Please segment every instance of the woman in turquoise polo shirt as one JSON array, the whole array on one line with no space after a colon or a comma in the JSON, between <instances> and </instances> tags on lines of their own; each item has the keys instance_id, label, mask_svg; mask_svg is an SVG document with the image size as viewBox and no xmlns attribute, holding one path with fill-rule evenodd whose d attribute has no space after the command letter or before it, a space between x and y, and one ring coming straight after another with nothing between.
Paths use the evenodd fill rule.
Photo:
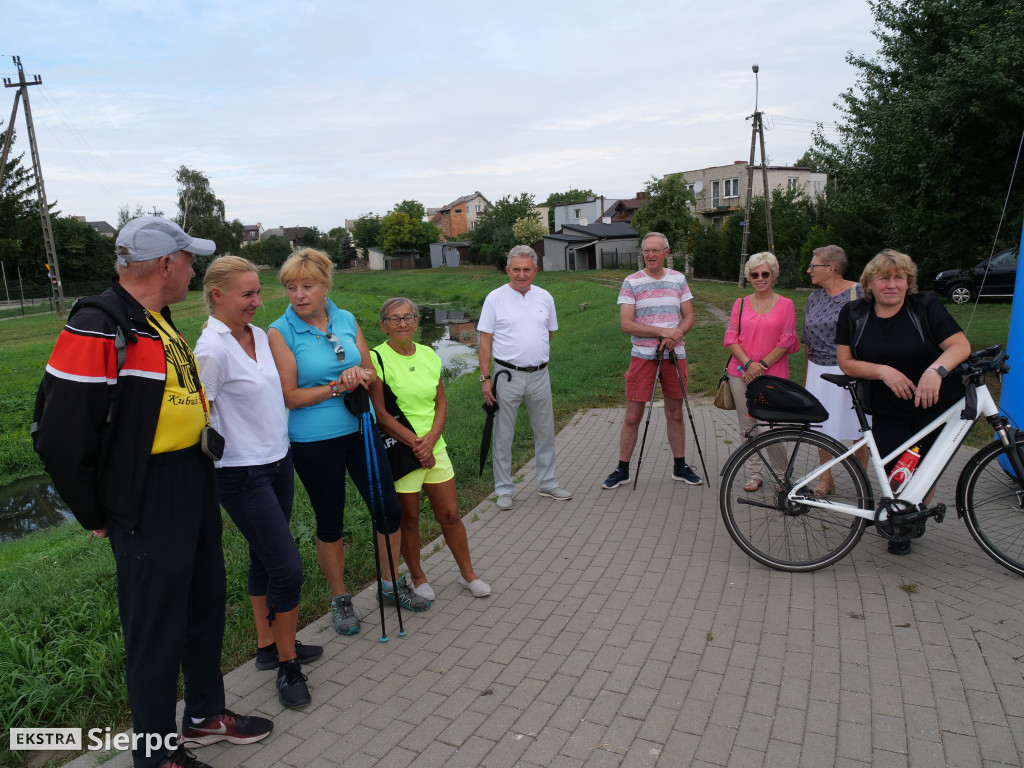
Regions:
<instances>
[{"instance_id":1,"label":"woman in turquoise polo shirt","mask_svg":"<svg viewBox=\"0 0 1024 768\"><path fill-rule=\"evenodd\" d=\"M459 512L454 471L442 434L447 412L447 403L441 378L441 360L431 347L417 344L412 340L418 325L418 307L409 299L399 297L386 300L380 311L380 326L389 339L373 350L372 361L377 373L370 390L379 425L385 433L410 447L422 466L395 480L395 487L402 512L402 552L418 595L432 601L435 596L421 565L419 528L420 492L425 492L446 542L460 570L459 584L478 597L490 595L490 587L477 576L471 562L467 533ZM394 392L399 407L414 430L405 427L385 410L384 384Z\"/></svg>"},{"instance_id":2,"label":"woman in turquoise polo shirt","mask_svg":"<svg viewBox=\"0 0 1024 768\"><path fill-rule=\"evenodd\" d=\"M288 428L295 468L309 496L316 516L316 546L318 561L334 595L331 605L336 631L341 635L359 632L359 620L344 582L344 545L342 540L346 471L369 506L370 491L366 452L359 431L359 420L345 406L343 393L360 386L368 389L376 377L366 341L352 313L338 308L327 296L332 284L332 263L325 253L308 247L291 255L281 268L279 278L288 293L290 307L268 329L269 343L280 375L285 403L289 410ZM383 574L391 575L383 534L387 534L393 554L401 550L400 510L380 435L375 429L373 445L377 452L384 509L384 531L377 529ZM425 611L431 603L413 592L404 577L395 585L388 580L383 583L383 596L412 611Z\"/></svg>"}]
</instances>

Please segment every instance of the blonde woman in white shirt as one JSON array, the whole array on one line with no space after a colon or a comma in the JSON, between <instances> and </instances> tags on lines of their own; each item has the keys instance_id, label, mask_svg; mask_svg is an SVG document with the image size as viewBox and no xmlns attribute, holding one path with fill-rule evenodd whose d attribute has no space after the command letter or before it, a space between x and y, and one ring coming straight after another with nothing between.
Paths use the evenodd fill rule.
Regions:
<instances>
[{"instance_id":1,"label":"blonde woman in white shirt","mask_svg":"<svg viewBox=\"0 0 1024 768\"><path fill-rule=\"evenodd\" d=\"M224 456L215 463L221 504L250 544L248 588L257 634L257 668L278 670L277 683L281 705L291 708L303 707L312 701L300 665L322 656L322 647L299 644L295 639L303 574L302 559L289 528L294 489L294 472L287 431L287 416L279 375L264 331L251 323L261 303L259 278L254 265L243 257L225 256L214 260L204 275L204 296L211 315L195 348L213 427L225 437Z\"/></svg>"}]
</instances>

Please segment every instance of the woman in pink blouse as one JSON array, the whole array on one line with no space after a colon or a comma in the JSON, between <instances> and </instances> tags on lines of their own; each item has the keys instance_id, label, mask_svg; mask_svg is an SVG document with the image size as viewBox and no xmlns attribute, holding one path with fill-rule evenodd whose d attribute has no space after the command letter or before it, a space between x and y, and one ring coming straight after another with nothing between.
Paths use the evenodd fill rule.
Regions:
<instances>
[{"instance_id":1,"label":"woman in pink blouse","mask_svg":"<svg viewBox=\"0 0 1024 768\"><path fill-rule=\"evenodd\" d=\"M779 274L779 265L775 255L769 252L760 252L750 256L745 266L746 279L754 286L754 293L737 300L733 307L723 344L733 354L728 363L732 393L736 404L741 438L747 439L749 431L757 421L746 412L746 387L749 382L765 373L789 379L788 355L799 350L794 302L774 292L774 286ZM765 469L760 459L755 456L748 463L750 478L745 486L746 491L753 492L762 486Z\"/></svg>"}]
</instances>

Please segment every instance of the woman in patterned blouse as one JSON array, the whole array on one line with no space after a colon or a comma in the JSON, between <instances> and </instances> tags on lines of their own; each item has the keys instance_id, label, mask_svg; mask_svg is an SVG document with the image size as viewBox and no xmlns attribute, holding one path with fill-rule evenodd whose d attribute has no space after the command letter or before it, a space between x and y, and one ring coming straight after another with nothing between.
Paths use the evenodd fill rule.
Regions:
<instances>
[{"instance_id":1,"label":"woman in patterned blouse","mask_svg":"<svg viewBox=\"0 0 1024 768\"><path fill-rule=\"evenodd\" d=\"M848 261L844 249L836 245L827 245L814 250L808 270L812 284L818 287L808 298L801 341L807 346L807 365L805 388L821 401L831 416L822 426L822 431L839 441L859 439L859 427L849 391L820 379L822 373L842 374L837 362L835 340L837 319L841 310L850 300L863 297L859 284L843 277ZM831 473L827 471L821 477L814 493L825 496L836 488ZM865 447L855 453L862 465L866 465L867 453ZM820 452L822 463L830 457L824 452Z\"/></svg>"}]
</instances>

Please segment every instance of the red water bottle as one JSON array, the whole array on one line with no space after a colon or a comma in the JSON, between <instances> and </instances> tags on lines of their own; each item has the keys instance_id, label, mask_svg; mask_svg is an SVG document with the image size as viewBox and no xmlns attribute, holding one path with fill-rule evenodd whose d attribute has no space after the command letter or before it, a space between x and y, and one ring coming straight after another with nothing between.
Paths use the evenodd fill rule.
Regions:
<instances>
[{"instance_id":1,"label":"red water bottle","mask_svg":"<svg viewBox=\"0 0 1024 768\"><path fill-rule=\"evenodd\" d=\"M910 449L906 450L897 463L889 477L890 486L893 492L898 494L905 486L916 468L920 459L920 450L919 446L915 446Z\"/></svg>"}]
</instances>

